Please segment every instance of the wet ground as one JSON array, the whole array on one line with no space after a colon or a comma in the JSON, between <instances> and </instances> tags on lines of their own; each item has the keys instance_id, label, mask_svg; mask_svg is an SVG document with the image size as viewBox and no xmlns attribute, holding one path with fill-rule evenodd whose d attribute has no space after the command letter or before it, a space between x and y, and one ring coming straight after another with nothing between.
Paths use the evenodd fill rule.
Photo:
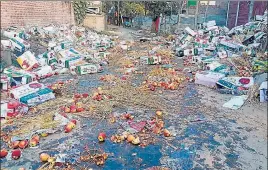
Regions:
<instances>
[{"instance_id":1,"label":"wet ground","mask_svg":"<svg viewBox=\"0 0 268 170\"><path fill-rule=\"evenodd\" d=\"M170 113L164 116L165 125L174 136L168 139L158 135L151 136L157 141L143 148L125 142L117 143L112 143L109 139L102 143L97 142L97 132L105 131L108 136L125 131L120 127L121 121L112 124L106 119L97 119L77 117L80 121L78 126L75 130L68 134L59 132L47 137L40 144L40 148L30 149L25 149L22 156L18 161L2 159L1 166L11 170L16 170L20 167L24 167L28 170L32 169L36 169L42 165L39 160L39 153L44 152L53 154L58 153L68 154L69 162L74 163L86 147L94 150L102 150L110 155L103 166L98 166L94 164L84 163L79 162L79 166L86 166L93 169L120 170L144 169L156 166L166 167L176 170L188 170L193 169L198 170L213 169L236 170L241 169L254 170L267 169L267 117L265 105L254 106L250 104L245 105L246 110L241 109L236 112L222 108L222 103L226 100L230 99L231 96L220 94L205 87L196 86L194 83L188 83L183 91L178 90L162 94L169 97L170 105L180 105L180 109ZM98 79L101 75L115 71L108 67L103 73L78 77L79 81L76 93L90 92L93 88L103 85ZM135 119L140 120L145 120L154 115L154 111L134 110ZM67 80L75 77L68 75L53 77L44 80L45 83L50 83L57 80ZM125 111L131 111L133 108L119 108L116 110L119 114ZM182 63L181 59L177 59L173 62ZM123 34L127 34L127 29L124 29ZM177 68L182 66L178 63Z\"/></svg>"}]
</instances>

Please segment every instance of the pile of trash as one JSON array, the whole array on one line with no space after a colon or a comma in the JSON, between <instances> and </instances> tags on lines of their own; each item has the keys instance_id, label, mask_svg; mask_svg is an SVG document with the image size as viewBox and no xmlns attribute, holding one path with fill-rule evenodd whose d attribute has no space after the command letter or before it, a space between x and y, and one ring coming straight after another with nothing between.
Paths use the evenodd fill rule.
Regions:
<instances>
[{"instance_id":1,"label":"pile of trash","mask_svg":"<svg viewBox=\"0 0 268 170\"><path fill-rule=\"evenodd\" d=\"M5 30L1 30L1 97L3 97L1 101L1 131L10 123L9 118L23 116L31 111L32 114L46 112L45 114L41 113L38 117L28 118L21 117L19 122L29 123L28 127L23 126L9 134L7 133L0 135L3 142L0 148L9 148L12 150L1 149L1 158L5 157L9 160L15 160L20 158L22 154L22 149L28 148L36 148L42 142L44 138L58 130L68 133L76 126L77 120L65 114L57 113L53 110L53 106L57 107L66 105L69 101L63 99L57 101L51 100L62 96L62 92L66 84L72 83L72 80L63 81L59 81L55 83L41 83L41 80L59 74L69 74L78 76L96 73L103 72L103 67L108 64L108 52L107 50L115 46L115 41L118 37L101 34L88 30L83 27L62 25L61 26L53 25L43 27L34 27L19 29L21 28L11 27ZM43 166L48 166L55 163L64 162L60 154L52 156L42 152L39 159L43 162L49 162ZM82 112L83 108L78 103L75 105L66 106L62 108L64 113ZM41 104L47 104L52 111L46 108L41 109L36 106ZM103 164L103 160L98 162L98 154L94 158L97 164ZM88 94L83 94L84 99L88 97Z\"/></svg>"},{"instance_id":2,"label":"pile of trash","mask_svg":"<svg viewBox=\"0 0 268 170\"><path fill-rule=\"evenodd\" d=\"M193 30L187 26L184 31L175 38L173 49L177 57L183 57L183 63L185 67L189 67L190 70L198 70L195 74L195 83L197 84L204 85L209 87L216 88L218 92L237 95L246 95L252 86L257 83L260 89L259 90L266 92L260 92L260 97L262 102L266 100L267 102L267 95L264 100L263 93L267 94L267 86L265 88L263 84L267 83L267 77L265 80L265 76L261 76L262 80L258 82L258 83L254 80L262 74L267 74L268 63L267 60L267 21L259 21L251 22L241 26L235 27L230 30L226 27L222 27L216 26L216 21L208 21L208 22L201 24L199 30Z\"/></svg>"},{"instance_id":3,"label":"pile of trash","mask_svg":"<svg viewBox=\"0 0 268 170\"><path fill-rule=\"evenodd\" d=\"M116 43L112 40L117 37L97 34L97 33L86 29L82 27L64 25L60 26L51 25L44 27L33 27L20 29L15 27L12 27L6 30L1 30L1 57L1 91L8 91L11 97L29 106L33 106L42 103L55 97L51 89L42 84L37 81L54 75L68 73L75 75L82 75L102 72L104 65L108 64L107 49L112 48ZM7 113L6 112L1 112L1 116Z\"/></svg>"}]
</instances>

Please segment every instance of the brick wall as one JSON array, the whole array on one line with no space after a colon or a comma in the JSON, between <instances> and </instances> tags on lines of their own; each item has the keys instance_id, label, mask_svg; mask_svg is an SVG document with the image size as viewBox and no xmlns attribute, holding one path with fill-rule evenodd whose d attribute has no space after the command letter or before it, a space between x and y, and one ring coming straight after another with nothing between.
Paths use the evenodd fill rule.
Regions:
<instances>
[{"instance_id":1,"label":"brick wall","mask_svg":"<svg viewBox=\"0 0 268 170\"><path fill-rule=\"evenodd\" d=\"M52 23L57 23L64 24L68 23L70 24L74 24L74 14L71 2L55 1L12 1L14 2L8 1L1 1L1 28L6 28L10 26L17 26L40 25L46 25Z\"/></svg>"}]
</instances>

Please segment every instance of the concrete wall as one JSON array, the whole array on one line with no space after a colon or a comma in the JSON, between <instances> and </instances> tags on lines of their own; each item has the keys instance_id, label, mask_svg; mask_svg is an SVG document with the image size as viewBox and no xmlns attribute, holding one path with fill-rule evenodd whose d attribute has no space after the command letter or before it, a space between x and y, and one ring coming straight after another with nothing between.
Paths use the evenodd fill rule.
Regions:
<instances>
[{"instance_id":1,"label":"concrete wall","mask_svg":"<svg viewBox=\"0 0 268 170\"><path fill-rule=\"evenodd\" d=\"M53 23L66 24L74 24L74 15L72 5L70 2L58 1L5 1L1 1L1 28L6 28L10 26L14 26L39 25L45 25Z\"/></svg>"},{"instance_id":2,"label":"concrete wall","mask_svg":"<svg viewBox=\"0 0 268 170\"><path fill-rule=\"evenodd\" d=\"M87 14L84 20L83 25L86 27L91 28L98 31L102 31L106 29L106 17L107 16L103 15Z\"/></svg>"}]
</instances>

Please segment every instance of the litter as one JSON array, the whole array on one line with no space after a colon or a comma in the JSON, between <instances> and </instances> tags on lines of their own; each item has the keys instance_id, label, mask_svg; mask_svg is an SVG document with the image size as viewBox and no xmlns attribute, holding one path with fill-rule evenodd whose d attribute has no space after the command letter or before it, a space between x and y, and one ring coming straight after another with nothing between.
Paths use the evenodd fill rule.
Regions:
<instances>
[{"instance_id":1,"label":"litter","mask_svg":"<svg viewBox=\"0 0 268 170\"><path fill-rule=\"evenodd\" d=\"M221 73L218 73L206 71L201 71L203 72L197 72L195 75L195 83L197 84L204 85L210 87L215 87L217 82L222 78L226 76L225 75Z\"/></svg>"},{"instance_id":2,"label":"litter","mask_svg":"<svg viewBox=\"0 0 268 170\"><path fill-rule=\"evenodd\" d=\"M248 96L247 95L243 95L241 96L235 96L230 99L232 100L230 100L223 105L223 107L224 107L236 110L240 108L244 103Z\"/></svg>"}]
</instances>

